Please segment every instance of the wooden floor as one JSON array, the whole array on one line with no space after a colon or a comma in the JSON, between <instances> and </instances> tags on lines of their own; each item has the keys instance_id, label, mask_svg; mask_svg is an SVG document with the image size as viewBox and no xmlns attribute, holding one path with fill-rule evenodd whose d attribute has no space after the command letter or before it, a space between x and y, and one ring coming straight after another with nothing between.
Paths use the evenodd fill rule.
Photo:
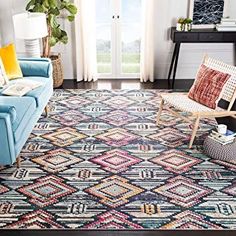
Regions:
<instances>
[{"instance_id":1,"label":"wooden floor","mask_svg":"<svg viewBox=\"0 0 236 236\"><path fill-rule=\"evenodd\" d=\"M95 82L90 83L86 82L77 82L74 80L65 80L63 86L60 88L69 89L120 89L168 89L168 85L167 80L157 80L153 83L149 82L145 83L140 83L140 81L138 80L126 79L113 79L107 80L103 79ZM177 80L176 83L175 89L181 90L188 91L192 84L193 84L193 80Z\"/></svg>"}]
</instances>

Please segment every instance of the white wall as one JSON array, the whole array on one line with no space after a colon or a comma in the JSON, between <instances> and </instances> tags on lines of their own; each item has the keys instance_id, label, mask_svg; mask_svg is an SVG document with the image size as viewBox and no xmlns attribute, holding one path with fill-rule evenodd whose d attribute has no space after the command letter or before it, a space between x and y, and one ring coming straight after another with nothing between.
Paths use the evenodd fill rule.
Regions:
<instances>
[{"instance_id":1,"label":"white wall","mask_svg":"<svg viewBox=\"0 0 236 236\"><path fill-rule=\"evenodd\" d=\"M155 77L159 79L165 79L167 76L173 50L173 45L169 38L169 30L170 26L174 26L177 18L181 16L187 16L188 0L155 0L156 4L155 43L156 41L155 54ZM199 64L203 56L206 52L210 55L220 59L228 63L233 63L233 45L229 44L184 44L181 49L180 60L177 75L177 79L187 79L194 78ZM14 35L12 23L12 14L23 11L27 1L29 0L2 0L0 3L0 22L1 44L4 45L14 41ZM70 37L69 43L65 46L63 45L55 48L54 51L62 53L65 73L65 78L70 79L75 78L75 71L74 48L72 24L65 23L64 26L68 32ZM236 0L228 0L230 5L229 10L229 16L236 19ZM24 54L24 46L22 41L16 41L17 49L19 55Z\"/></svg>"}]
</instances>

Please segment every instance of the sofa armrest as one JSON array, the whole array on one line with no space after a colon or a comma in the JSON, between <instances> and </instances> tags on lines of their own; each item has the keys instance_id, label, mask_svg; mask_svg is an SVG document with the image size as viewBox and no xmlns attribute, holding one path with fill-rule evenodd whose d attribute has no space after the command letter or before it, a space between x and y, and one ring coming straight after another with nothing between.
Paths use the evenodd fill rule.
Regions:
<instances>
[{"instance_id":1,"label":"sofa armrest","mask_svg":"<svg viewBox=\"0 0 236 236\"><path fill-rule=\"evenodd\" d=\"M19 61L22 72L24 77L34 76L45 77L50 78L52 75L52 64L50 59L46 58L20 58Z\"/></svg>"},{"instance_id":2,"label":"sofa armrest","mask_svg":"<svg viewBox=\"0 0 236 236\"><path fill-rule=\"evenodd\" d=\"M16 159L15 153L14 140L13 136L12 127L11 121L10 114L4 113L0 113L0 157L0 165L10 165L14 163Z\"/></svg>"},{"instance_id":3,"label":"sofa armrest","mask_svg":"<svg viewBox=\"0 0 236 236\"><path fill-rule=\"evenodd\" d=\"M16 121L17 117L17 115L16 110L14 106L4 105L0 105L0 113L6 113L10 115L10 119L12 123L12 124Z\"/></svg>"}]
</instances>

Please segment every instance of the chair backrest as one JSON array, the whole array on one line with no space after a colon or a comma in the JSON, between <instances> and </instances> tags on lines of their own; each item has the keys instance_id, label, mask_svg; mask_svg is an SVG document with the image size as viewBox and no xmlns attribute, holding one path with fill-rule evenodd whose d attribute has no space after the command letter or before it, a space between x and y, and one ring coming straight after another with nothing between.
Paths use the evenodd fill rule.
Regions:
<instances>
[{"instance_id":1,"label":"chair backrest","mask_svg":"<svg viewBox=\"0 0 236 236\"><path fill-rule=\"evenodd\" d=\"M208 57L208 55L207 54L204 58L203 63L204 64L209 67L218 71L232 75L231 79L227 82L226 86L222 95L222 99L230 103L228 109L229 110L231 110L232 107L236 98L236 67L225 63L215 59Z\"/></svg>"}]
</instances>

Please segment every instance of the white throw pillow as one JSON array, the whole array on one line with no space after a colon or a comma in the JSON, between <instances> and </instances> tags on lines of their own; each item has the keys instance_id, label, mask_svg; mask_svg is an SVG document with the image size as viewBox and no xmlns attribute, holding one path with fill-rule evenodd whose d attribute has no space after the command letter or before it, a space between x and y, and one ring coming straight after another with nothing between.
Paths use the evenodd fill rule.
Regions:
<instances>
[{"instance_id":1,"label":"white throw pillow","mask_svg":"<svg viewBox=\"0 0 236 236\"><path fill-rule=\"evenodd\" d=\"M8 78L6 74L4 66L0 57L0 88L7 84L8 82Z\"/></svg>"}]
</instances>

